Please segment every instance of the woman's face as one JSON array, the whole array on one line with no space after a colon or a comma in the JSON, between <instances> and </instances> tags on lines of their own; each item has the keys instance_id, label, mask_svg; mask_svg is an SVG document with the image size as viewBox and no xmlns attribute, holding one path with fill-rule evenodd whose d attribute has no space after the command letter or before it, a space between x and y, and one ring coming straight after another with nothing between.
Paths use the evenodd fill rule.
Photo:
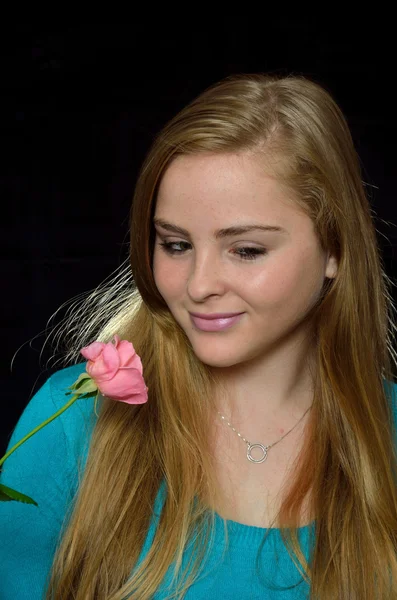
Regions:
<instances>
[{"instance_id":1,"label":"woman's face","mask_svg":"<svg viewBox=\"0 0 397 600\"><path fill-rule=\"evenodd\" d=\"M174 317L186 333L198 358L205 364L215 367L227 367L263 357L278 344L299 335L299 326L320 295L325 277L335 277L337 264L323 252L315 235L312 222L292 201L291 197L274 178L266 175L258 157L247 153L242 154L202 154L178 157L165 172L159 188L154 220L156 232L153 267L156 285ZM238 316L228 319L222 313L231 313ZM203 317L194 317L192 312Z\"/></svg>"}]
</instances>

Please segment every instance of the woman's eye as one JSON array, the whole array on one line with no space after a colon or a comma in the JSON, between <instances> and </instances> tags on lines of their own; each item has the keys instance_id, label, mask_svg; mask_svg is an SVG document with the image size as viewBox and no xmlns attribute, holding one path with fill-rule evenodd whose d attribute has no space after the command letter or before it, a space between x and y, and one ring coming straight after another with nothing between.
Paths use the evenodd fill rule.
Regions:
<instances>
[{"instance_id":1,"label":"woman's eye","mask_svg":"<svg viewBox=\"0 0 397 600\"><path fill-rule=\"evenodd\" d=\"M243 260L254 260L259 257L267 254L267 250L263 248L253 247L242 247L233 249L233 254L237 256ZM177 242L161 242L160 245L161 247L166 253L171 255L182 254L192 246L187 242L179 241Z\"/></svg>"},{"instance_id":2,"label":"woman's eye","mask_svg":"<svg viewBox=\"0 0 397 600\"><path fill-rule=\"evenodd\" d=\"M165 252L169 254L179 254L183 253L186 249L187 248L175 248L175 246L180 246L182 245L189 246L191 245L186 242L181 241L179 242L161 242L160 245Z\"/></svg>"},{"instance_id":3,"label":"woman's eye","mask_svg":"<svg viewBox=\"0 0 397 600\"><path fill-rule=\"evenodd\" d=\"M242 259L247 260L255 260L257 257L265 255L267 252L267 250L263 248L251 247L245 247L241 248L238 248L233 251Z\"/></svg>"}]
</instances>

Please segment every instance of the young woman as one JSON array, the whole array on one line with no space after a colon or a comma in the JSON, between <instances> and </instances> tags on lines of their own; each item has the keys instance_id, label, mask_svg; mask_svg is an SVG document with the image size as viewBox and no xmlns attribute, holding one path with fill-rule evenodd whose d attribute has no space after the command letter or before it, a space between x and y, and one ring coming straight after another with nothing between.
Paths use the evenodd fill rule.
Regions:
<instances>
[{"instance_id":1,"label":"young woman","mask_svg":"<svg viewBox=\"0 0 397 600\"><path fill-rule=\"evenodd\" d=\"M31 400L14 431L10 446L65 403L65 392L85 367L78 349L95 339L108 343L115 334L133 344L142 361L144 378L149 390L147 403L133 406L102 398L95 411L92 400L81 400L20 447L5 464L1 480L32 495L40 506L2 502L1 598L8 599L105 600L182 598L368 600L397 598L396 396L394 369L392 301L361 176L359 162L344 116L327 91L304 77L243 75L230 77L206 90L165 126L153 144L138 178L131 212L131 280L118 278L65 326L82 334L73 336L70 367L58 371Z\"/></svg>"}]
</instances>

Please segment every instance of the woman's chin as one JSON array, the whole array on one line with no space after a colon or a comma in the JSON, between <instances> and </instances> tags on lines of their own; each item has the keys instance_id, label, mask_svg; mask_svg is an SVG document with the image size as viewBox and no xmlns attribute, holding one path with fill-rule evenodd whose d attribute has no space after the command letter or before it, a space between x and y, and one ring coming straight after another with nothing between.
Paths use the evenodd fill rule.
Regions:
<instances>
[{"instance_id":1,"label":"woman's chin","mask_svg":"<svg viewBox=\"0 0 397 600\"><path fill-rule=\"evenodd\" d=\"M232 356L228 352L227 354L208 352L197 352L193 346L193 349L198 359L204 364L210 367L217 368L224 368L231 367L239 363L240 361L238 357Z\"/></svg>"}]
</instances>

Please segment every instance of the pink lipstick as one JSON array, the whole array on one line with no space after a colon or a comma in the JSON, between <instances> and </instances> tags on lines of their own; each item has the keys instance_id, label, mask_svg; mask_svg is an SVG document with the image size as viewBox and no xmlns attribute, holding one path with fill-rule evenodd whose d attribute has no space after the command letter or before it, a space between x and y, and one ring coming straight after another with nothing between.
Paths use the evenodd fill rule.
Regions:
<instances>
[{"instance_id":1,"label":"pink lipstick","mask_svg":"<svg viewBox=\"0 0 397 600\"><path fill-rule=\"evenodd\" d=\"M208 314L190 313L191 321L196 328L202 331L221 331L229 328L239 321L244 313L218 313Z\"/></svg>"}]
</instances>

